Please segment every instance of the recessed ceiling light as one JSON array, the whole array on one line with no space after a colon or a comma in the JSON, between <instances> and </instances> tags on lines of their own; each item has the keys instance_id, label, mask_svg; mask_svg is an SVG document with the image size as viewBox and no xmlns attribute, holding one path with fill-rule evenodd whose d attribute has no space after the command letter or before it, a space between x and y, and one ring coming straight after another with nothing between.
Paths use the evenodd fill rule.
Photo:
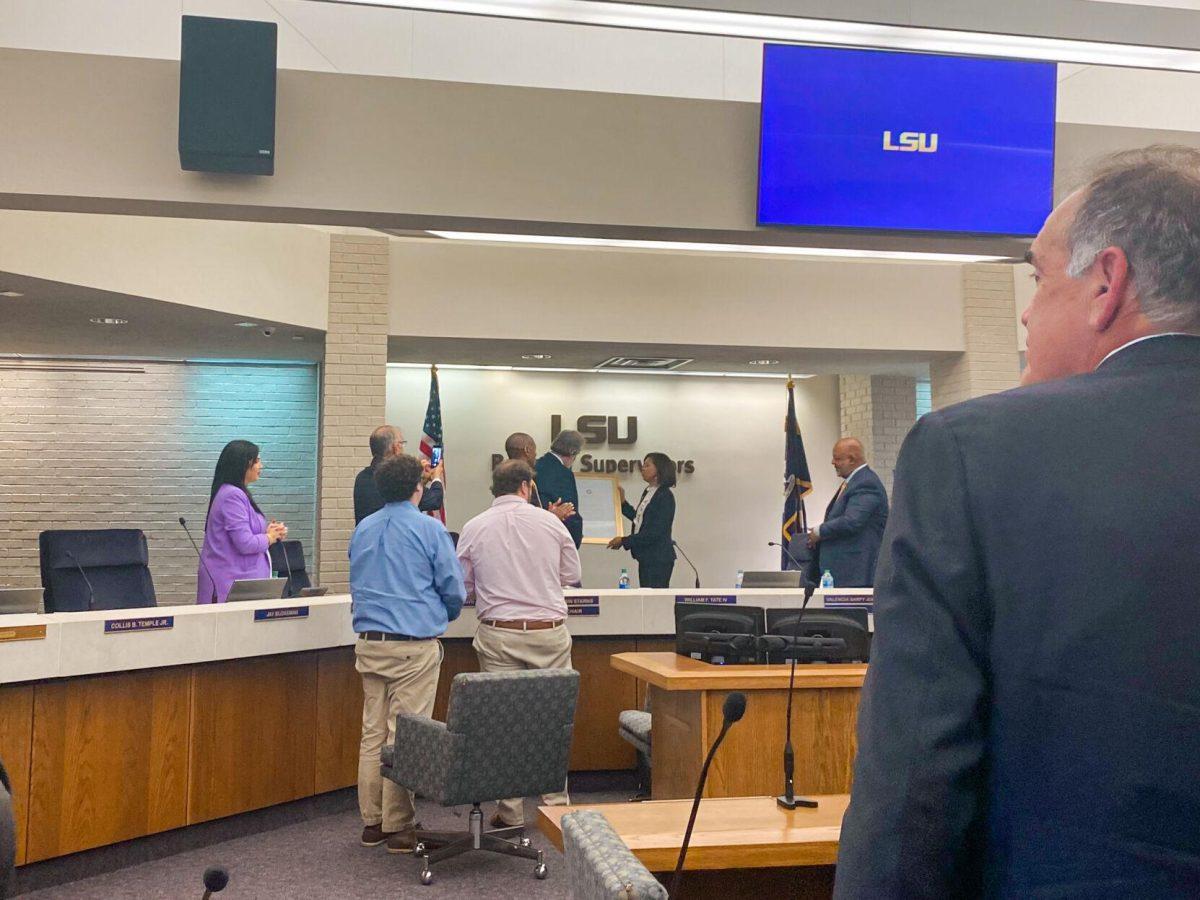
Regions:
<instances>
[{"instance_id":1,"label":"recessed ceiling light","mask_svg":"<svg viewBox=\"0 0 1200 900\"><path fill-rule=\"evenodd\" d=\"M296 334L291 336L291 339L294 341L300 342L305 340L305 337L302 335Z\"/></svg>"},{"instance_id":2,"label":"recessed ceiling light","mask_svg":"<svg viewBox=\"0 0 1200 900\"><path fill-rule=\"evenodd\" d=\"M258 323L250 321L244 321L236 323L236 327L251 328L258 327Z\"/></svg>"},{"instance_id":3,"label":"recessed ceiling light","mask_svg":"<svg viewBox=\"0 0 1200 900\"><path fill-rule=\"evenodd\" d=\"M112 326L119 326L129 324L127 319L107 317L93 317L89 319L92 324Z\"/></svg>"},{"instance_id":4,"label":"recessed ceiling light","mask_svg":"<svg viewBox=\"0 0 1200 900\"><path fill-rule=\"evenodd\" d=\"M761 366L778 365L780 361L772 359L758 359L749 361L749 365Z\"/></svg>"},{"instance_id":5,"label":"recessed ceiling light","mask_svg":"<svg viewBox=\"0 0 1200 900\"><path fill-rule=\"evenodd\" d=\"M0 296L8 298L19 298L25 295L21 292L9 290L4 291L0 291Z\"/></svg>"},{"instance_id":6,"label":"recessed ceiling light","mask_svg":"<svg viewBox=\"0 0 1200 900\"><path fill-rule=\"evenodd\" d=\"M536 354L524 354L520 357L525 360L548 360L553 358L551 354L534 353Z\"/></svg>"}]
</instances>

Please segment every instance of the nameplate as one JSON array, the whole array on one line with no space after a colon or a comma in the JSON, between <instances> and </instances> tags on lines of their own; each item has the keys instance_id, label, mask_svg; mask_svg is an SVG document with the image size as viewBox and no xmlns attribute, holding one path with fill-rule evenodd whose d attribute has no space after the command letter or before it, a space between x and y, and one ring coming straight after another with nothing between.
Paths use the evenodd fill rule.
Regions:
<instances>
[{"instance_id":1,"label":"nameplate","mask_svg":"<svg viewBox=\"0 0 1200 900\"><path fill-rule=\"evenodd\" d=\"M262 609L254 611L254 621L258 622L308 618L309 614L309 606L298 606L273 609Z\"/></svg>"},{"instance_id":2,"label":"nameplate","mask_svg":"<svg viewBox=\"0 0 1200 900\"><path fill-rule=\"evenodd\" d=\"M676 603L730 604L737 604L737 595L727 594L710 594L708 595L676 595L675 600Z\"/></svg>"},{"instance_id":3,"label":"nameplate","mask_svg":"<svg viewBox=\"0 0 1200 900\"><path fill-rule=\"evenodd\" d=\"M174 616L163 616L161 617L152 617L104 620L104 634L116 634L148 631L167 630L173 628Z\"/></svg>"},{"instance_id":4,"label":"nameplate","mask_svg":"<svg viewBox=\"0 0 1200 900\"><path fill-rule=\"evenodd\" d=\"M29 626L16 626L4 628L0 628L0 642L10 642L46 639L46 625L31 625Z\"/></svg>"},{"instance_id":5,"label":"nameplate","mask_svg":"<svg viewBox=\"0 0 1200 900\"><path fill-rule=\"evenodd\" d=\"M600 612L600 599L598 595L587 595L583 596L574 596L566 597L569 616L598 616Z\"/></svg>"},{"instance_id":6,"label":"nameplate","mask_svg":"<svg viewBox=\"0 0 1200 900\"><path fill-rule=\"evenodd\" d=\"M823 596L824 608L831 609L841 608L873 610L873 594L827 594Z\"/></svg>"}]
</instances>

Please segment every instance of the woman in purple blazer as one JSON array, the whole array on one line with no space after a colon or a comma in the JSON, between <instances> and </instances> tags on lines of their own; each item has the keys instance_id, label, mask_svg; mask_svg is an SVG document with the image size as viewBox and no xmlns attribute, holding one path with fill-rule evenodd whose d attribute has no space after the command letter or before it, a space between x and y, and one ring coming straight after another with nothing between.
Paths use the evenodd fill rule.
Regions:
<instances>
[{"instance_id":1,"label":"woman in purple blazer","mask_svg":"<svg viewBox=\"0 0 1200 900\"><path fill-rule=\"evenodd\" d=\"M258 446L248 441L234 440L224 447L217 463L211 490L198 578L197 603L225 602L233 582L240 579L269 578L272 570L266 548L287 536L287 528L281 523L267 520L246 488L260 477L262 469Z\"/></svg>"}]
</instances>

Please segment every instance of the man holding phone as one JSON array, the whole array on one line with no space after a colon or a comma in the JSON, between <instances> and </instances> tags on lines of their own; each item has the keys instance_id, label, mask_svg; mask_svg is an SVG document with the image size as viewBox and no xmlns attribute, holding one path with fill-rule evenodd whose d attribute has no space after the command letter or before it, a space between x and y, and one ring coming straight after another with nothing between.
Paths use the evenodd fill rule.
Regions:
<instances>
[{"instance_id":1,"label":"man holding phone","mask_svg":"<svg viewBox=\"0 0 1200 900\"><path fill-rule=\"evenodd\" d=\"M353 493L356 525L369 515L383 508L385 504L375 483L374 476L378 467L385 459L404 453L406 442L400 429L391 425L382 425L373 431L369 440L373 461L356 476ZM424 466L423 481L424 491L419 508L422 513L434 512L442 508L444 497L444 469L442 463L442 447L435 447L432 460Z\"/></svg>"}]
</instances>

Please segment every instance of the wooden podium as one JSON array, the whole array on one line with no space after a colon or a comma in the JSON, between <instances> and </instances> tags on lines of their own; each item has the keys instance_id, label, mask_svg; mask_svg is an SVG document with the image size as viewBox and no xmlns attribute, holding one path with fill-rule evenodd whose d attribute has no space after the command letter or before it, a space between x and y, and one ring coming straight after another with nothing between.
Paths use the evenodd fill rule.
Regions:
<instances>
[{"instance_id":1,"label":"wooden podium","mask_svg":"<svg viewBox=\"0 0 1200 900\"><path fill-rule=\"evenodd\" d=\"M747 711L742 720L731 728L710 769L704 797L772 796L783 792L783 756L789 665L739 665L717 666L667 652L615 654L611 659L613 667L647 683L653 717L652 740L653 799L689 799L694 793L705 754L722 726L722 704L731 691L743 691L747 697ZM795 753L795 793L800 794L849 794L851 786L857 707L866 667L860 664L798 664L792 719L792 741Z\"/></svg>"}]
</instances>

